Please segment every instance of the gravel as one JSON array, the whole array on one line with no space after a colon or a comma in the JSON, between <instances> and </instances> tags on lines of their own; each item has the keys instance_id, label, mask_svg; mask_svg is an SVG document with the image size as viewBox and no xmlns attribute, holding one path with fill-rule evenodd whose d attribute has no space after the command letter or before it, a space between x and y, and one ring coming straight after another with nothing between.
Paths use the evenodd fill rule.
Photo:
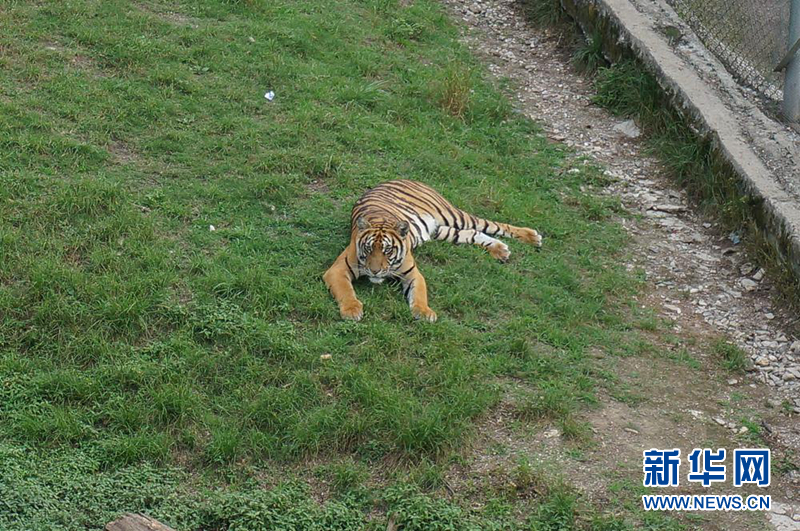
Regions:
<instances>
[{"instance_id":1,"label":"gravel","mask_svg":"<svg viewBox=\"0 0 800 531\"><path fill-rule=\"evenodd\" d=\"M657 160L647 154L642 138L633 138L631 126L592 104L592 84L574 71L557 31L530 28L515 9L513 0L442 0L467 27L463 40L483 58L494 75L513 81L516 109L544 125L546 137L576 150L575 165L578 169L583 162L602 164L613 185L595 191L620 198L627 211L641 215L619 220L632 237L630 268L644 271L651 292L641 296L642 304L660 303L663 314L672 320L675 333L689 330L710 340L723 336L745 351L753 362L749 373L736 382L740 385L766 384L770 400L800 408L800 341L786 331L797 319L773 302L774 286L762 267L743 251L739 233L728 234L716 222L696 212L683 191L676 189Z\"/></svg>"}]
</instances>

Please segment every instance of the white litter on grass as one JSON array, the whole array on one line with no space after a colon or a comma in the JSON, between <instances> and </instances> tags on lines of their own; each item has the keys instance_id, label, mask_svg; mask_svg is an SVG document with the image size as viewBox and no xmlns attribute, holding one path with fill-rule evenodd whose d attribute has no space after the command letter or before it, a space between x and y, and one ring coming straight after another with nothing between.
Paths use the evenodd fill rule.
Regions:
<instances>
[{"instance_id":1,"label":"white litter on grass","mask_svg":"<svg viewBox=\"0 0 800 531\"><path fill-rule=\"evenodd\" d=\"M213 225L209 225L209 231L216 231L216 227Z\"/></svg>"},{"instance_id":2,"label":"white litter on grass","mask_svg":"<svg viewBox=\"0 0 800 531\"><path fill-rule=\"evenodd\" d=\"M269 91L267 92L266 92L264 97L269 101L273 101L275 94L273 91Z\"/></svg>"}]
</instances>

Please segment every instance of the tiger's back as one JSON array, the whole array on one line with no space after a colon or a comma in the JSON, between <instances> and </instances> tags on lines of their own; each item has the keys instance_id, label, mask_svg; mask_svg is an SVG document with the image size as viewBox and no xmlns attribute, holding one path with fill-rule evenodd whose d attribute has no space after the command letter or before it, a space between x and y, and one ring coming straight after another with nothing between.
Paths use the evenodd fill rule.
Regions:
<instances>
[{"instance_id":1,"label":"tiger's back","mask_svg":"<svg viewBox=\"0 0 800 531\"><path fill-rule=\"evenodd\" d=\"M409 180L396 180L383 183L365 192L352 209L351 222L355 227L356 220L362 216L373 224L383 222L401 220L409 223L410 242L413 248L433 238L439 226L454 223L459 211L435 190L424 184Z\"/></svg>"},{"instance_id":2,"label":"tiger's back","mask_svg":"<svg viewBox=\"0 0 800 531\"><path fill-rule=\"evenodd\" d=\"M372 223L402 221L409 222L409 238L412 249L431 239L445 240L457 243L471 243L489 247L498 240L480 237L510 236L541 246L541 238L536 231L487 220L477 217L454 206L434 189L422 183L410 180L395 180L383 183L365 192L352 208L351 223L354 228L356 220L363 217ZM461 231L475 231L464 236Z\"/></svg>"}]
</instances>

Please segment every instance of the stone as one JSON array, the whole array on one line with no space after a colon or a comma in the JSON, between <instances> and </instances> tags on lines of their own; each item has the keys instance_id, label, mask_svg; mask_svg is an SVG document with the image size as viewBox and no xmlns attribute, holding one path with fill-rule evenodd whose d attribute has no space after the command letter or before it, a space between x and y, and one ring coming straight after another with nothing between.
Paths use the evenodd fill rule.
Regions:
<instances>
[{"instance_id":1,"label":"stone","mask_svg":"<svg viewBox=\"0 0 800 531\"><path fill-rule=\"evenodd\" d=\"M756 290L758 286L756 282L748 278L743 278L739 280L739 283L744 290L750 292Z\"/></svg>"},{"instance_id":2,"label":"stone","mask_svg":"<svg viewBox=\"0 0 800 531\"><path fill-rule=\"evenodd\" d=\"M770 511L771 512L778 515L784 515L787 513L785 505L778 502L773 502Z\"/></svg>"},{"instance_id":3,"label":"stone","mask_svg":"<svg viewBox=\"0 0 800 531\"><path fill-rule=\"evenodd\" d=\"M727 423L724 419L718 417L714 417L713 420L718 424L724 427L725 425L726 427Z\"/></svg>"},{"instance_id":4,"label":"stone","mask_svg":"<svg viewBox=\"0 0 800 531\"><path fill-rule=\"evenodd\" d=\"M619 123L614 126L613 130L621 133L626 136L630 138L638 138L641 134L639 127L635 124L634 120L630 119Z\"/></svg>"},{"instance_id":5,"label":"stone","mask_svg":"<svg viewBox=\"0 0 800 531\"><path fill-rule=\"evenodd\" d=\"M733 385L737 385L739 383L737 379L732 378L727 380L727 384L733 386Z\"/></svg>"},{"instance_id":6,"label":"stone","mask_svg":"<svg viewBox=\"0 0 800 531\"><path fill-rule=\"evenodd\" d=\"M763 268L759 268L757 272L752 276L753 280L757 281L761 281L763 278L765 274L765 270Z\"/></svg>"},{"instance_id":7,"label":"stone","mask_svg":"<svg viewBox=\"0 0 800 531\"><path fill-rule=\"evenodd\" d=\"M556 428L551 428L543 433L543 437L548 438L555 438L560 436L560 431Z\"/></svg>"}]
</instances>

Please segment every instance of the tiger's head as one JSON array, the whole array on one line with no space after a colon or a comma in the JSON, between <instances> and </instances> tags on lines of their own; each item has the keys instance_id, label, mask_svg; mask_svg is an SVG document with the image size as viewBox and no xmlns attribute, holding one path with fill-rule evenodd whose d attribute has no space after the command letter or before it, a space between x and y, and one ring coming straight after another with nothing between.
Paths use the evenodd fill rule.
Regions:
<instances>
[{"instance_id":1,"label":"tiger's head","mask_svg":"<svg viewBox=\"0 0 800 531\"><path fill-rule=\"evenodd\" d=\"M356 250L359 267L373 283L381 283L384 279L393 275L401 265L407 253L406 237L409 230L409 224L405 221L398 221L372 224L362 216L355 221L358 232L356 239Z\"/></svg>"}]
</instances>

